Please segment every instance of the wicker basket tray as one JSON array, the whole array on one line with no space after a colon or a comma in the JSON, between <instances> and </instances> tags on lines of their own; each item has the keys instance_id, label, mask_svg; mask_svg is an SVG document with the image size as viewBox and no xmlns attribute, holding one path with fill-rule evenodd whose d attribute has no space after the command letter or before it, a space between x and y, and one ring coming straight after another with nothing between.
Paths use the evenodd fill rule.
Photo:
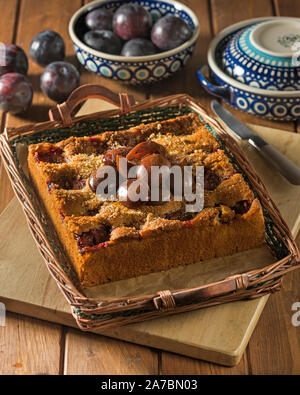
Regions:
<instances>
[{"instance_id":1,"label":"wicker basket tray","mask_svg":"<svg viewBox=\"0 0 300 395\"><path fill-rule=\"evenodd\" d=\"M26 125L18 128L6 128L0 136L0 152L15 193L21 204L29 226L38 248L51 274L70 305L73 316L82 330L93 330L123 325L157 317L201 308L232 301L258 297L280 289L282 276L288 272L300 267L300 253L286 224L262 182L238 145L222 127L212 118L188 95L175 95L134 105L134 98L126 94L116 94L98 85L83 85L73 92L67 101L49 112L51 120L43 123ZM98 134L104 131L126 129L140 124L168 119L191 112L197 112L208 130L215 135L222 147L230 157L234 166L242 173L262 205L266 224L266 242L277 262L261 269L253 270L228 277L220 281L191 288L176 290L162 290L154 294L115 298L96 298L86 297L73 278L67 265L63 263L62 255L52 228L47 223L46 215L38 202L33 189L20 164L17 153L17 147L19 143L28 145L42 141L57 142L73 135L80 136ZM95 113L90 115L73 118L71 114L78 104L92 97L106 100L118 106L119 109Z\"/></svg>"}]
</instances>

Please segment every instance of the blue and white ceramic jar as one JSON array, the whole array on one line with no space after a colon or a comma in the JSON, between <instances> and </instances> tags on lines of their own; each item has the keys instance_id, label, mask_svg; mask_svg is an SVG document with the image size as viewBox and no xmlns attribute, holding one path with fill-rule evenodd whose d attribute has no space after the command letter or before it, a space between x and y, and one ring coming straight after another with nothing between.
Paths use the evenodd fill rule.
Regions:
<instances>
[{"instance_id":1,"label":"blue and white ceramic jar","mask_svg":"<svg viewBox=\"0 0 300 395\"><path fill-rule=\"evenodd\" d=\"M300 19L280 18L279 20L257 23L242 29L231 37L226 46L223 53L222 60L224 71L237 80L248 85L263 89L278 90L300 90L300 68L295 57L296 51L300 49Z\"/></svg>"},{"instance_id":2,"label":"blue and white ceramic jar","mask_svg":"<svg viewBox=\"0 0 300 395\"><path fill-rule=\"evenodd\" d=\"M233 73L227 73L224 68L223 57L224 52L232 38L237 36L241 31L245 31L250 26L266 25L270 22L276 22L282 19L300 24L300 20L295 18L287 18L271 17L269 18L257 18L235 24L225 29L213 39L209 47L208 54L208 67L211 77L208 77L204 67L197 71L197 75L200 83L210 94L220 97L239 110L271 119L288 121L295 120L300 118L300 91L296 83L298 79L295 79L295 84L291 77L287 82L291 85L285 89L280 90L275 86L271 87L271 81L266 78L265 81L269 85L269 89L255 86L257 85L246 80L242 80L234 77ZM290 43L294 39L294 46L298 41L291 37L285 36ZM296 61L297 54L290 59ZM280 77L280 73L277 69L276 77ZM268 35L263 35L262 40L266 39ZM267 45L267 42L262 41L261 44ZM299 55L300 46L299 44L298 55ZM261 64L262 71L265 70ZM244 67L247 63L241 65ZM245 67L245 73L248 73ZM261 74L260 80L263 78Z\"/></svg>"},{"instance_id":3,"label":"blue and white ceramic jar","mask_svg":"<svg viewBox=\"0 0 300 395\"><path fill-rule=\"evenodd\" d=\"M76 55L79 61L87 70L95 73L100 76L132 84L141 84L155 82L169 77L187 64L193 52L196 41L199 35L199 23L195 14L186 6L180 2L168 0L161 1L155 0L97 0L84 6L77 11L72 17L69 24L69 33L73 42ZM80 25L86 13L96 8L105 8L114 11L121 5L128 2L140 4L150 12L154 20L165 15L175 15L185 20L193 28L193 34L191 38L177 48L159 53L154 55L138 57L126 57L109 54L95 50L87 46L80 38L82 34Z\"/></svg>"}]
</instances>

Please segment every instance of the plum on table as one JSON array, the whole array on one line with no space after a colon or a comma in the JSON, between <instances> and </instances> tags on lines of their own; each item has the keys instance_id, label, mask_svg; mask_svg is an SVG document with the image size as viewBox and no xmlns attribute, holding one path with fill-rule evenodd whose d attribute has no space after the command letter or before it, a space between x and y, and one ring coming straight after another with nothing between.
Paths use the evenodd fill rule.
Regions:
<instances>
[{"instance_id":1,"label":"plum on table","mask_svg":"<svg viewBox=\"0 0 300 395\"><path fill-rule=\"evenodd\" d=\"M22 48L13 44L1 44L0 49L0 76L5 74L14 72L26 75L28 70L28 60L26 55Z\"/></svg>"},{"instance_id":2,"label":"plum on table","mask_svg":"<svg viewBox=\"0 0 300 395\"><path fill-rule=\"evenodd\" d=\"M85 18L85 22L87 27L92 30L112 30L112 21L113 15L111 11L106 9L100 8L93 10L88 13Z\"/></svg>"},{"instance_id":3,"label":"plum on table","mask_svg":"<svg viewBox=\"0 0 300 395\"><path fill-rule=\"evenodd\" d=\"M41 66L45 66L55 61L62 61L65 57L65 46L64 41L61 36L57 33L51 30L47 30L39 33L35 36L31 42L30 47L30 55L33 60Z\"/></svg>"},{"instance_id":4,"label":"plum on table","mask_svg":"<svg viewBox=\"0 0 300 395\"><path fill-rule=\"evenodd\" d=\"M152 29L151 34L151 40L160 50L165 51L170 50L179 46L191 38L193 32L191 27L181 18L171 15L167 15L157 20Z\"/></svg>"},{"instance_id":5,"label":"plum on table","mask_svg":"<svg viewBox=\"0 0 300 395\"><path fill-rule=\"evenodd\" d=\"M149 40L142 38L135 38L126 42L123 47L121 53L122 56L131 57L140 56L144 56L153 55L157 53L157 50L153 43Z\"/></svg>"},{"instance_id":6,"label":"plum on table","mask_svg":"<svg viewBox=\"0 0 300 395\"><path fill-rule=\"evenodd\" d=\"M17 73L6 73L0 77L0 107L2 111L6 111L15 114L20 113L28 109L32 102L33 93L33 89L32 85L28 79L23 74Z\"/></svg>"},{"instance_id":7,"label":"plum on table","mask_svg":"<svg viewBox=\"0 0 300 395\"><path fill-rule=\"evenodd\" d=\"M121 6L117 9L113 16L113 30L118 36L124 40L129 40L133 38L146 38L150 31L152 24L152 18L150 13L144 8L138 4L133 4L129 3Z\"/></svg>"},{"instance_id":8,"label":"plum on table","mask_svg":"<svg viewBox=\"0 0 300 395\"><path fill-rule=\"evenodd\" d=\"M61 102L65 101L71 92L79 85L80 75L78 71L75 66L67 62L59 61L48 64L41 76L41 88L44 93L51 99L57 102Z\"/></svg>"},{"instance_id":9,"label":"plum on table","mask_svg":"<svg viewBox=\"0 0 300 395\"><path fill-rule=\"evenodd\" d=\"M92 30L85 33L84 38L84 42L90 47L99 51L112 54L119 55L122 47L122 43L120 39L116 34L111 31L102 29L103 30Z\"/></svg>"}]
</instances>

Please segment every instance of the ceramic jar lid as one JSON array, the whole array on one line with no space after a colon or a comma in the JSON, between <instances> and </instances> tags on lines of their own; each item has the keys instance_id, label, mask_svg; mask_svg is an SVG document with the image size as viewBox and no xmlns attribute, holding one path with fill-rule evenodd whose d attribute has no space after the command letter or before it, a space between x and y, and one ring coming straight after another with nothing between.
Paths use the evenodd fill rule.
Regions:
<instances>
[{"instance_id":1,"label":"ceramic jar lid","mask_svg":"<svg viewBox=\"0 0 300 395\"><path fill-rule=\"evenodd\" d=\"M222 56L222 62L223 70L229 75L235 79L245 84L258 88L272 90L289 91L300 90L300 18L290 18L278 17L271 20L255 23L238 30L235 34L232 35L224 49Z\"/></svg>"}]
</instances>

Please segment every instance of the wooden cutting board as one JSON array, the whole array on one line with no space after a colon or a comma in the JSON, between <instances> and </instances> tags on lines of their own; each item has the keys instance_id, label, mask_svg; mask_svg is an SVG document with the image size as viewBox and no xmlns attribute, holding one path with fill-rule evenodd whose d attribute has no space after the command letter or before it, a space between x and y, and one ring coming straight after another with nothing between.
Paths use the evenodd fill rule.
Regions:
<instances>
[{"instance_id":1,"label":"wooden cutting board","mask_svg":"<svg viewBox=\"0 0 300 395\"><path fill-rule=\"evenodd\" d=\"M130 325L123 327L97 332L112 337L197 358L225 365L232 366L238 363L267 301L268 295L255 300L240 301ZM48 271L36 248L27 226L25 217L19 204L15 197L0 217L0 301L5 303L7 310L42 319L70 326L76 327L76 323L71 314L69 306ZM245 144L244 148L249 158L261 176L287 222L295 237L300 227L300 187L292 186L269 166L255 151L251 146ZM262 127L250 125L257 133L300 166L300 135ZM91 100L81 109L80 113L99 111L99 102ZM206 273L208 281L210 273Z\"/></svg>"}]
</instances>

